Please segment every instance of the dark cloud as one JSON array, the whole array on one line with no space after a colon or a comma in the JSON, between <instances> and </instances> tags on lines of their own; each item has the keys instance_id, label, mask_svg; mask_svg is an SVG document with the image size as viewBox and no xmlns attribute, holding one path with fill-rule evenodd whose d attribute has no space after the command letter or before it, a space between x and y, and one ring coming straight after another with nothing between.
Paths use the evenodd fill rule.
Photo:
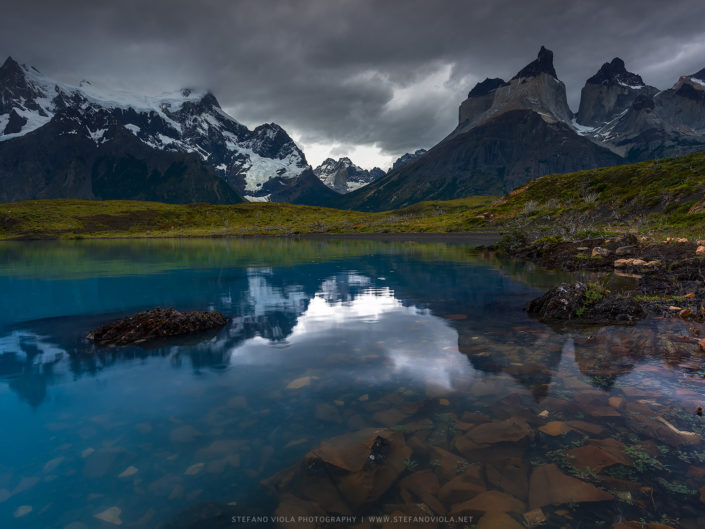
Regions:
<instances>
[{"instance_id":1,"label":"dark cloud","mask_svg":"<svg viewBox=\"0 0 705 529\"><path fill-rule=\"evenodd\" d=\"M0 52L33 65L49 75L74 83L84 77L103 84L152 93L188 85L211 89L234 117L250 125L274 120L296 134L302 143L336 144L336 153L355 146L376 144L390 156L434 144L454 128L458 105L475 82L489 76L509 78L534 57L542 43L554 51L557 74L567 85L570 104L576 110L583 82L607 60L620 55L631 69L659 88L669 87L682 75L705 68L705 2L692 0L666 4L661 0L618 1L496 0L491 2L463 0L342 0L258 1L102 0L26 1L4 0L0 22Z\"/></svg>"}]
</instances>

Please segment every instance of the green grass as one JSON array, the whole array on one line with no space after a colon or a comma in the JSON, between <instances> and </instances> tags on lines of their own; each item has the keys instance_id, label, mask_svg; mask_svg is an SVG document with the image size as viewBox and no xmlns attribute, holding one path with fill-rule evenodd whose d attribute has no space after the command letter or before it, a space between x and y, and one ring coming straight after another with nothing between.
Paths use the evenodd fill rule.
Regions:
<instances>
[{"instance_id":1,"label":"green grass","mask_svg":"<svg viewBox=\"0 0 705 529\"><path fill-rule=\"evenodd\" d=\"M691 237L705 237L705 154L700 153L676 158L650 161L635 164L595 169L560 175L550 175L536 179L515 190L494 204L488 211L492 217L488 224L540 233L568 235L579 238L584 236L600 236L628 231Z\"/></svg>"},{"instance_id":2,"label":"green grass","mask_svg":"<svg viewBox=\"0 0 705 529\"><path fill-rule=\"evenodd\" d=\"M329 208L268 203L252 203L227 206L204 204L177 205L149 202L127 201L94 201L62 199L19 202L0 204L0 239L8 239L146 237L182 237L270 235L277 236L313 233L457 232L467 230L480 224L476 216L494 201L494 197L470 197L447 202L426 202L396 211L369 213L338 210Z\"/></svg>"},{"instance_id":3,"label":"green grass","mask_svg":"<svg viewBox=\"0 0 705 529\"><path fill-rule=\"evenodd\" d=\"M423 202L398 210L374 213L338 210L329 208L268 203L251 203L226 206L203 204L181 205L128 201L45 200L0 204L0 239L33 238L185 237L276 236L317 233L341 234L346 233L463 232L480 230L497 231L519 230L544 235L547 243L558 237L585 238L627 232L705 239L705 152L676 158L541 177L513 191L503 198L479 196L446 201Z\"/></svg>"}]
</instances>

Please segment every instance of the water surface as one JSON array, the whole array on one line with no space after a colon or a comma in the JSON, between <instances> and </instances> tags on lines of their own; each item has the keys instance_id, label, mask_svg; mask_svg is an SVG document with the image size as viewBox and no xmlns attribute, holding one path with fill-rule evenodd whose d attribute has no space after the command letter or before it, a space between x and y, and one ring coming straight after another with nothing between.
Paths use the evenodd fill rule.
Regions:
<instances>
[{"instance_id":1,"label":"water surface","mask_svg":"<svg viewBox=\"0 0 705 529\"><path fill-rule=\"evenodd\" d=\"M412 485L416 475L444 486L459 476L474 476L482 490L502 491L521 503L508 515L519 521L540 502L532 488L536 471L569 476L611 496L611 501L541 504L545 527L602 527L621 520L665 521L675 527L704 527L700 487L705 486L705 452L702 444L680 444L691 433L699 438L705 430L694 410L705 401L704 363L692 334L699 331L685 322L650 319L634 327L588 328L559 332L528 317L521 307L564 277L517 262L505 262L458 244L352 241L274 240L93 241L0 243L0 412L5 426L0 441L0 518L19 528L134 527L233 527L232 514L269 516L297 509L370 515L423 512L447 515L481 489L461 495L432 489L427 496ZM282 470L299 468L307 454L326 442L341 450L355 435L369 436L373 427L405 448L403 466L383 495L361 503L346 495L335 477L296 477L284 480ZM229 318L228 326L214 334L137 347L100 348L83 340L90 329L107 321L155 306L173 306L182 310L218 310ZM507 420L527 426L526 436L505 437ZM320 479L342 492L335 501L321 492ZM498 437L477 443L489 424Z\"/></svg>"}]
</instances>

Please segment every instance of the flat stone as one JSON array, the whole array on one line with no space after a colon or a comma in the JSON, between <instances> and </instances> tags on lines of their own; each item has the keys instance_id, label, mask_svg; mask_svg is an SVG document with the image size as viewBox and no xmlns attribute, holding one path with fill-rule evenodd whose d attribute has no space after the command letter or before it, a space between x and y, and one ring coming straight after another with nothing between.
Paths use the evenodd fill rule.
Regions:
<instances>
[{"instance_id":1,"label":"flat stone","mask_svg":"<svg viewBox=\"0 0 705 529\"><path fill-rule=\"evenodd\" d=\"M409 475L402 479L399 483L402 498L408 503L419 503L413 500L416 498L429 507L438 515L443 515L447 512L444 507L438 499L439 487L438 477L430 470L423 470Z\"/></svg>"},{"instance_id":2,"label":"flat stone","mask_svg":"<svg viewBox=\"0 0 705 529\"><path fill-rule=\"evenodd\" d=\"M528 500L528 468L525 462L521 459L512 457L503 460L494 464L488 464L486 468L486 474L488 482L498 488L503 490L511 495L524 501Z\"/></svg>"},{"instance_id":3,"label":"flat stone","mask_svg":"<svg viewBox=\"0 0 705 529\"><path fill-rule=\"evenodd\" d=\"M535 467L531 475L530 481L529 504L532 509L544 507L550 505L557 505L568 503L597 502L614 500L614 496L587 483L564 474L554 463Z\"/></svg>"},{"instance_id":4,"label":"flat stone","mask_svg":"<svg viewBox=\"0 0 705 529\"><path fill-rule=\"evenodd\" d=\"M185 425L175 429L171 431L169 437L171 442L176 443L187 444L192 442L198 437L202 435L201 432L196 429L190 425Z\"/></svg>"},{"instance_id":5,"label":"flat stone","mask_svg":"<svg viewBox=\"0 0 705 529\"><path fill-rule=\"evenodd\" d=\"M483 445L501 443L516 443L533 440L534 432L527 422L523 418L517 417L513 417L502 421L497 421L480 425L467 432L466 437L471 441L479 445Z\"/></svg>"},{"instance_id":6,"label":"flat stone","mask_svg":"<svg viewBox=\"0 0 705 529\"><path fill-rule=\"evenodd\" d=\"M697 433L680 430L661 416L654 416L654 413L649 407L638 404L628 404L626 409L630 412L626 415L627 426L636 432L670 445L675 447L688 446L697 446L703 441Z\"/></svg>"},{"instance_id":7,"label":"flat stone","mask_svg":"<svg viewBox=\"0 0 705 529\"><path fill-rule=\"evenodd\" d=\"M188 467L184 473L184 475L188 475L189 476L195 475L201 472L203 469L205 465L205 464L201 462L192 465Z\"/></svg>"},{"instance_id":8,"label":"flat stone","mask_svg":"<svg viewBox=\"0 0 705 529\"><path fill-rule=\"evenodd\" d=\"M463 502L476 496L481 493L486 491L485 483L482 474L482 467L477 464L472 464L462 473L453 478L440 487L438 494L439 499L447 505L451 505Z\"/></svg>"},{"instance_id":9,"label":"flat stone","mask_svg":"<svg viewBox=\"0 0 705 529\"><path fill-rule=\"evenodd\" d=\"M52 472L54 470L65 460L65 457L61 456L51 460L46 463L43 469L43 472L46 473Z\"/></svg>"},{"instance_id":10,"label":"flat stone","mask_svg":"<svg viewBox=\"0 0 705 529\"><path fill-rule=\"evenodd\" d=\"M423 405L423 402L411 402L398 407L393 408L380 411L373 415L373 420L378 423L388 426L393 426L399 424L419 411Z\"/></svg>"},{"instance_id":11,"label":"flat stone","mask_svg":"<svg viewBox=\"0 0 705 529\"><path fill-rule=\"evenodd\" d=\"M318 403L315 408L315 416L319 421L338 423L342 423L342 419L338 410L335 406L325 403Z\"/></svg>"},{"instance_id":12,"label":"flat stone","mask_svg":"<svg viewBox=\"0 0 705 529\"><path fill-rule=\"evenodd\" d=\"M478 522L477 529L525 529L523 525L518 522L508 514L504 513L495 513L491 512L483 515Z\"/></svg>"},{"instance_id":13,"label":"flat stone","mask_svg":"<svg viewBox=\"0 0 705 529\"><path fill-rule=\"evenodd\" d=\"M312 381L318 379L318 377L310 376L305 376L292 380L288 385L287 383L286 389L295 390L300 389L306 387L310 385Z\"/></svg>"},{"instance_id":14,"label":"flat stone","mask_svg":"<svg viewBox=\"0 0 705 529\"><path fill-rule=\"evenodd\" d=\"M602 440L591 440L586 445L572 449L566 453L566 456L571 459L574 466L579 469L584 470L591 470L596 473L600 473L604 469L614 465L633 466L632 460L623 451L624 445L615 439L609 438Z\"/></svg>"},{"instance_id":15,"label":"flat stone","mask_svg":"<svg viewBox=\"0 0 705 529\"><path fill-rule=\"evenodd\" d=\"M541 509L537 508L527 512L523 514L523 518L526 523L527 527L534 527L544 523L547 520L545 515Z\"/></svg>"},{"instance_id":16,"label":"flat stone","mask_svg":"<svg viewBox=\"0 0 705 529\"><path fill-rule=\"evenodd\" d=\"M558 436L563 435L573 430L567 423L560 421L552 421L548 423L539 427L539 431L551 436Z\"/></svg>"},{"instance_id":17,"label":"flat stone","mask_svg":"<svg viewBox=\"0 0 705 529\"><path fill-rule=\"evenodd\" d=\"M467 513L474 517L483 515L486 513L510 513L522 514L526 509L526 504L520 500L508 494L495 490L491 490L479 494L472 499L452 506L450 513L451 517Z\"/></svg>"},{"instance_id":18,"label":"flat stone","mask_svg":"<svg viewBox=\"0 0 705 529\"><path fill-rule=\"evenodd\" d=\"M128 466L123 472L118 475L119 478L124 478L129 477L137 473L138 469L134 466Z\"/></svg>"},{"instance_id":19,"label":"flat stone","mask_svg":"<svg viewBox=\"0 0 705 529\"><path fill-rule=\"evenodd\" d=\"M107 523L120 526L123 523L120 517L122 512L120 508L113 506L99 513L94 515L94 517Z\"/></svg>"},{"instance_id":20,"label":"flat stone","mask_svg":"<svg viewBox=\"0 0 705 529\"><path fill-rule=\"evenodd\" d=\"M635 248L632 246L621 246L623 247L618 247L615 251L615 255L623 256L624 255L631 255L635 252Z\"/></svg>"},{"instance_id":21,"label":"flat stone","mask_svg":"<svg viewBox=\"0 0 705 529\"><path fill-rule=\"evenodd\" d=\"M32 512L33 508L29 505L22 505L17 508L14 513L14 518L19 518L23 517Z\"/></svg>"}]
</instances>

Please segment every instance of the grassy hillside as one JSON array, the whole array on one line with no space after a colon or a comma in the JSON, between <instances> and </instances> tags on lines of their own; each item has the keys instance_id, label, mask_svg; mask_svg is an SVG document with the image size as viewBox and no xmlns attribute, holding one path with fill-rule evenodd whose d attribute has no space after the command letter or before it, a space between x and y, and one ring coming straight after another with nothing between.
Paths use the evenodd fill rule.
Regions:
<instances>
[{"instance_id":1,"label":"grassy hillside","mask_svg":"<svg viewBox=\"0 0 705 529\"><path fill-rule=\"evenodd\" d=\"M275 203L251 203L232 205L191 204L177 205L148 202L121 201L45 200L0 204L0 239L33 238L178 237L272 235L291 235L307 233L459 232L478 230L505 231L517 229L548 235L576 236L629 231L705 238L705 152L681 157L558 175L550 175L534 180L498 200L494 197L470 197L448 201L421 202L399 210L371 213Z\"/></svg>"},{"instance_id":2,"label":"grassy hillside","mask_svg":"<svg viewBox=\"0 0 705 529\"><path fill-rule=\"evenodd\" d=\"M126 237L187 237L210 236L287 235L306 233L364 233L465 231L471 227L473 219L496 199L491 197L470 197L448 202L429 202L390 212L374 213L353 212L319 207L269 203L252 203L232 205L217 205L203 204L175 205L151 202L119 201L47 200L0 204L0 239L87 238Z\"/></svg>"},{"instance_id":3,"label":"grassy hillside","mask_svg":"<svg viewBox=\"0 0 705 529\"><path fill-rule=\"evenodd\" d=\"M642 162L636 164L590 170L561 175L550 175L531 181L493 204L486 212L490 219L482 226L493 226L573 236L585 231L598 233L632 231L705 237L705 152L676 158Z\"/></svg>"}]
</instances>

